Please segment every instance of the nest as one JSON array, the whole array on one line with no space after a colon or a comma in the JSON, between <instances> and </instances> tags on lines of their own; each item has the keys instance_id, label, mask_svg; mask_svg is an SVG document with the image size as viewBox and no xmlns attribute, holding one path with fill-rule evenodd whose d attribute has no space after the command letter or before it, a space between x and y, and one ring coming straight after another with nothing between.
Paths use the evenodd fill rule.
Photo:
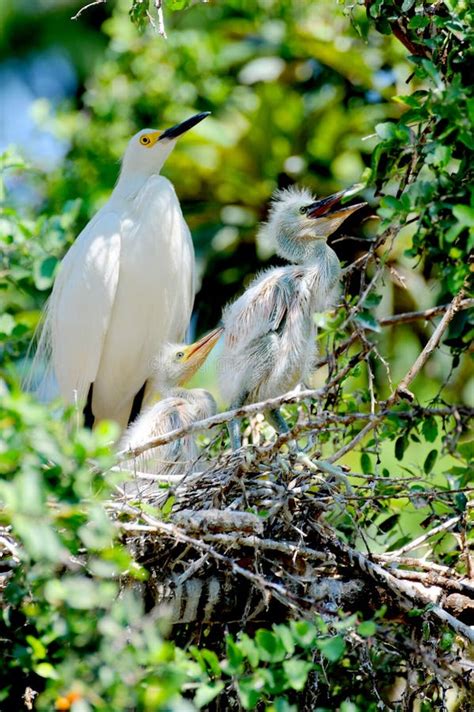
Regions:
<instances>
[{"instance_id":1,"label":"nest","mask_svg":"<svg viewBox=\"0 0 474 712\"><path fill-rule=\"evenodd\" d=\"M148 609L161 607L174 626L173 637L181 643L200 642L205 630L207 642L222 643L225 632L250 631L292 618L321 616L328 624L337 622L342 614L358 613L361 618L372 617L383 604L387 607L386 620L394 622L393 632L384 634L387 650L397 647L400 661L436 659L437 674L452 680L453 675L469 687L473 667L466 654L467 642L474 642L474 585L446 566L404 556L363 554L348 544L343 534L330 524L357 495L344 470L293 447L284 447L285 435L270 446L245 448L209 461L205 468L169 477L154 476L155 490L138 500L126 494L114 501L113 512L122 530L123 540L150 575L142 590ZM460 637L460 645L445 653L443 658L433 652L437 645L440 624L448 624ZM401 620L420 641L419 649L406 650L397 633ZM421 628L428 620L433 638L422 643ZM416 606L426 611L420 619L408 615ZM455 518L441 527L445 531L456 526ZM164 516L150 514L151 507L159 507ZM424 649L432 646L429 656ZM136 474L137 484L143 476Z\"/></svg>"}]
</instances>

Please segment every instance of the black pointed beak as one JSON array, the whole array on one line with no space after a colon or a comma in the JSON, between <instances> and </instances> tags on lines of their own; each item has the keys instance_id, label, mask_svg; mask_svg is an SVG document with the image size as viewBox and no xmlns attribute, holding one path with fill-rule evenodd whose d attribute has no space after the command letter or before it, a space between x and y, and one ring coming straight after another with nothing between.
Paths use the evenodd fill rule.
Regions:
<instances>
[{"instance_id":1,"label":"black pointed beak","mask_svg":"<svg viewBox=\"0 0 474 712\"><path fill-rule=\"evenodd\" d=\"M334 206L338 205L341 199L347 191L341 191L310 204L306 209L306 215L311 218L318 218L328 214Z\"/></svg>"},{"instance_id":2,"label":"black pointed beak","mask_svg":"<svg viewBox=\"0 0 474 712\"><path fill-rule=\"evenodd\" d=\"M340 202L343 197L354 192L351 188L348 190L340 191L325 198L310 204L306 209L306 215L310 218L315 219L323 217L334 217L336 216L349 215L367 204L363 202L353 205L340 205Z\"/></svg>"},{"instance_id":3,"label":"black pointed beak","mask_svg":"<svg viewBox=\"0 0 474 712\"><path fill-rule=\"evenodd\" d=\"M192 128L200 122L205 118L210 115L211 112L201 112L187 119L186 120L167 129L161 134L159 140L168 139L168 140L175 139Z\"/></svg>"}]
</instances>

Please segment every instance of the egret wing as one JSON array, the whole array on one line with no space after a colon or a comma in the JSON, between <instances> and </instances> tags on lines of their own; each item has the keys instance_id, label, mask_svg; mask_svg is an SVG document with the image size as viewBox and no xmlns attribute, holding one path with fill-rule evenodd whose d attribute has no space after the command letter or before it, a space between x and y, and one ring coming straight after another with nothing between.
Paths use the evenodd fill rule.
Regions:
<instances>
[{"instance_id":1,"label":"egret wing","mask_svg":"<svg viewBox=\"0 0 474 712\"><path fill-rule=\"evenodd\" d=\"M287 268L273 269L259 277L239 299L225 310L223 318L225 329L225 342L229 346L234 348L237 344L244 348L245 344L272 332L278 332L283 326L294 301L294 289L300 271L296 268Z\"/></svg>"},{"instance_id":2,"label":"egret wing","mask_svg":"<svg viewBox=\"0 0 474 712\"><path fill-rule=\"evenodd\" d=\"M53 367L61 395L70 402L85 400L90 386L94 381L99 367L104 340L110 320L119 278L121 242L121 222L118 214L109 211L99 213L84 229L66 255L60 267L49 305L48 320Z\"/></svg>"}]
</instances>

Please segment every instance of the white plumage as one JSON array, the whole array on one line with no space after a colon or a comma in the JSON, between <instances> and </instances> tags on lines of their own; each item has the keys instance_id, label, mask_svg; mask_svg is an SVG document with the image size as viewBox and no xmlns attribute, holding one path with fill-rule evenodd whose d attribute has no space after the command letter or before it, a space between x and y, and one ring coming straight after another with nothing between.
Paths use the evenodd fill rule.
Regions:
<instances>
[{"instance_id":1,"label":"white plumage","mask_svg":"<svg viewBox=\"0 0 474 712\"><path fill-rule=\"evenodd\" d=\"M328 310L336 304L339 295L341 268L336 254L325 241L351 213L360 208L363 204L332 209L345 193L339 193L317 202L307 190L291 189L276 194L270 213L268 223L261 228L260 234L271 238L279 255L294 264L267 270L255 279L239 299L224 310L223 321L225 332L224 346L219 366L219 381L222 394L231 408L281 395L306 380L312 371L317 353L315 335L314 313ZM233 446L238 448L240 440L235 422L229 427ZM270 417L280 430L285 429L285 424L278 411L273 411Z\"/></svg>"},{"instance_id":2,"label":"white plumage","mask_svg":"<svg viewBox=\"0 0 474 712\"><path fill-rule=\"evenodd\" d=\"M155 438L170 432L176 429L186 427L197 421L214 415L217 410L216 402L210 393L203 389L173 389L164 399L145 409L134 423L129 426L120 444L120 449L135 449ZM182 437L172 442L146 451L135 459L135 464L138 471L147 473L168 475L178 473L185 474L190 471L199 454L199 450L194 435L190 434Z\"/></svg>"},{"instance_id":3,"label":"white plumage","mask_svg":"<svg viewBox=\"0 0 474 712\"><path fill-rule=\"evenodd\" d=\"M164 132L144 130L134 136L126 149L118 182L109 200L92 219L80 234L62 262L48 306L44 331L40 341L39 356L50 351L52 368L60 394L66 402L85 404L88 398L89 418L96 421L105 418L115 419L123 428L128 423L135 397L150 379L156 354L165 342L183 340L192 312L195 288L194 252L190 232L185 222L173 185L159 173L178 136L207 115L200 114Z\"/></svg>"},{"instance_id":4,"label":"white plumage","mask_svg":"<svg viewBox=\"0 0 474 712\"><path fill-rule=\"evenodd\" d=\"M135 422L131 424L124 434L118 446L122 450L138 448L152 439L210 416L216 413L216 403L211 394L203 389L186 389L181 386L188 381L205 360L222 333L222 328L218 328L203 337L196 343L189 345L166 344L161 350L155 364L156 368L152 384L154 391L164 398L143 411ZM193 433L182 437L164 445L149 449L135 458L134 463L138 471L155 474L169 474L189 472L199 453Z\"/></svg>"},{"instance_id":5,"label":"white plumage","mask_svg":"<svg viewBox=\"0 0 474 712\"><path fill-rule=\"evenodd\" d=\"M339 293L338 279L340 269L338 261L332 264L332 276L328 285L326 275L328 267L322 269L318 266L305 268L290 266L267 270L255 279L240 299L226 308L223 314L225 333L224 348L219 365L220 389L226 402L238 406L244 393L246 402L255 402L280 395L306 380L312 372L317 353L315 337L316 330L313 318L313 313L327 310L336 303Z\"/></svg>"}]
</instances>

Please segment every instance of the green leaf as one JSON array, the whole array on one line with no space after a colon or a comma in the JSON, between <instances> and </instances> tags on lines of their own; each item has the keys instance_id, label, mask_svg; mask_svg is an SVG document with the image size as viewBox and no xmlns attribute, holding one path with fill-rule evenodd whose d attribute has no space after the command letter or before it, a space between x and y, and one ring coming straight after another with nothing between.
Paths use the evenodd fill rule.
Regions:
<instances>
[{"instance_id":1,"label":"green leaf","mask_svg":"<svg viewBox=\"0 0 474 712\"><path fill-rule=\"evenodd\" d=\"M300 621L290 621L290 629L297 644L304 648L310 647L314 644L314 640L316 636L316 627L308 621L302 620Z\"/></svg>"},{"instance_id":2,"label":"green leaf","mask_svg":"<svg viewBox=\"0 0 474 712\"><path fill-rule=\"evenodd\" d=\"M371 620L361 622L357 628L357 633L363 637L368 638L376 634L377 626L375 622Z\"/></svg>"},{"instance_id":3,"label":"green leaf","mask_svg":"<svg viewBox=\"0 0 474 712\"><path fill-rule=\"evenodd\" d=\"M338 712L361 712L361 711L358 705L357 705L351 701L347 700L346 700L341 703Z\"/></svg>"},{"instance_id":4,"label":"green leaf","mask_svg":"<svg viewBox=\"0 0 474 712\"><path fill-rule=\"evenodd\" d=\"M455 638L454 634L450 631L445 631L442 635L439 644L440 649L444 651L450 650L454 644Z\"/></svg>"},{"instance_id":5,"label":"green leaf","mask_svg":"<svg viewBox=\"0 0 474 712\"><path fill-rule=\"evenodd\" d=\"M217 681L212 683L202 685L198 688L194 698L194 702L198 709L206 706L221 693L225 686L223 681Z\"/></svg>"},{"instance_id":6,"label":"green leaf","mask_svg":"<svg viewBox=\"0 0 474 712\"><path fill-rule=\"evenodd\" d=\"M38 290L43 291L50 288L53 282L55 270L59 260L55 256L50 256L39 262L35 262L33 271L34 281Z\"/></svg>"},{"instance_id":7,"label":"green leaf","mask_svg":"<svg viewBox=\"0 0 474 712\"><path fill-rule=\"evenodd\" d=\"M408 24L408 29L417 29L426 27L430 23L430 19L428 17L420 15L416 15L411 18Z\"/></svg>"},{"instance_id":8,"label":"green leaf","mask_svg":"<svg viewBox=\"0 0 474 712\"><path fill-rule=\"evenodd\" d=\"M274 625L273 630L277 636L279 636L286 651L289 655L293 655L295 650L295 644L294 639L290 630L288 626L283 624L278 625Z\"/></svg>"},{"instance_id":9,"label":"green leaf","mask_svg":"<svg viewBox=\"0 0 474 712\"><path fill-rule=\"evenodd\" d=\"M398 437L395 443L395 457L400 461L403 459L405 451L408 445L408 439L405 435Z\"/></svg>"},{"instance_id":10,"label":"green leaf","mask_svg":"<svg viewBox=\"0 0 474 712\"><path fill-rule=\"evenodd\" d=\"M214 651L205 648L201 650L202 656L208 667L211 673L215 677L221 677L221 669L218 657Z\"/></svg>"},{"instance_id":11,"label":"green leaf","mask_svg":"<svg viewBox=\"0 0 474 712\"><path fill-rule=\"evenodd\" d=\"M298 712L297 706L290 704L286 698L282 697L276 697L272 705L266 708L266 712Z\"/></svg>"},{"instance_id":12,"label":"green leaf","mask_svg":"<svg viewBox=\"0 0 474 712\"><path fill-rule=\"evenodd\" d=\"M160 511L164 519L165 518L167 517L171 514L176 498L174 495L172 495L168 497L166 501L161 508Z\"/></svg>"},{"instance_id":13,"label":"green leaf","mask_svg":"<svg viewBox=\"0 0 474 712\"><path fill-rule=\"evenodd\" d=\"M244 657L239 647L235 642L231 636L226 636L226 643L227 666L231 674L237 673L241 671Z\"/></svg>"},{"instance_id":14,"label":"green leaf","mask_svg":"<svg viewBox=\"0 0 474 712\"><path fill-rule=\"evenodd\" d=\"M474 228L474 207L470 207L466 205L459 204L454 206L452 210L453 214L456 218L464 227Z\"/></svg>"},{"instance_id":15,"label":"green leaf","mask_svg":"<svg viewBox=\"0 0 474 712\"><path fill-rule=\"evenodd\" d=\"M242 678L237 682L237 689L240 701L243 707L248 710L255 708L261 697L261 692L257 687L258 681L254 676Z\"/></svg>"},{"instance_id":16,"label":"green leaf","mask_svg":"<svg viewBox=\"0 0 474 712\"><path fill-rule=\"evenodd\" d=\"M365 474L371 474L372 472L372 464L370 456L366 453L364 452L361 456L360 460L362 472Z\"/></svg>"},{"instance_id":17,"label":"green leaf","mask_svg":"<svg viewBox=\"0 0 474 712\"><path fill-rule=\"evenodd\" d=\"M59 674L51 664L46 662L42 662L35 666L34 670L36 674L43 678L50 679L59 679Z\"/></svg>"},{"instance_id":18,"label":"green leaf","mask_svg":"<svg viewBox=\"0 0 474 712\"><path fill-rule=\"evenodd\" d=\"M458 449L463 458L468 462L474 461L474 439L461 443L458 447Z\"/></svg>"},{"instance_id":19,"label":"green leaf","mask_svg":"<svg viewBox=\"0 0 474 712\"><path fill-rule=\"evenodd\" d=\"M365 329L376 332L380 332L381 328L380 326L374 317L370 312L366 310L362 310L356 315L355 320Z\"/></svg>"},{"instance_id":20,"label":"green leaf","mask_svg":"<svg viewBox=\"0 0 474 712\"><path fill-rule=\"evenodd\" d=\"M380 202L381 206L389 208L395 211L400 212L404 209L401 201L393 196L387 195L382 198Z\"/></svg>"},{"instance_id":21,"label":"green leaf","mask_svg":"<svg viewBox=\"0 0 474 712\"><path fill-rule=\"evenodd\" d=\"M7 313L0 316L0 335L9 336L12 332L16 325L16 321L15 321L14 317Z\"/></svg>"},{"instance_id":22,"label":"green leaf","mask_svg":"<svg viewBox=\"0 0 474 712\"><path fill-rule=\"evenodd\" d=\"M422 426L422 433L426 441L433 443L437 439L438 435L438 428L436 420L433 416L429 416L424 419Z\"/></svg>"},{"instance_id":23,"label":"green leaf","mask_svg":"<svg viewBox=\"0 0 474 712\"><path fill-rule=\"evenodd\" d=\"M260 659L267 662L280 662L286 657L286 651L281 639L272 632L265 629L260 629L256 632L255 639Z\"/></svg>"},{"instance_id":24,"label":"green leaf","mask_svg":"<svg viewBox=\"0 0 474 712\"><path fill-rule=\"evenodd\" d=\"M377 135L383 140L391 140L395 138L396 134L396 124L392 122L383 122L385 123L380 123L375 126L375 130Z\"/></svg>"},{"instance_id":25,"label":"green leaf","mask_svg":"<svg viewBox=\"0 0 474 712\"><path fill-rule=\"evenodd\" d=\"M26 638L27 643L31 646L34 658L40 660L46 658L47 650L43 643L37 638L31 635L27 635Z\"/></svg>"},{"instance_id":26,"label":"green leaf","mask_svg":"<svg viewBox=\"0 0 474 712\"><path fill-rule=\"evenodd\" d=\"M247 659L252 668L257 668L260 659L257 648L253 639L249 637L246 633L240 633L238 641L238 647L243 654Z\"/></svg>"},{"instance_id":27,"label":"green leaf","mask_svg":"<svg viewBox=\"0 0 474 712\"><path fill-rule=\"evenodd\" d=\"M313 667L313 663L296 658L292 658L283 662L283 668L288 680L289 686L293 689L299 691L304 689L307 679L309 673Z\"/></svg>"},{"instance_id":28,"label":"green leaf","mask_svg":"<svg viewBox=\"0 0 474 712\"><path fill-rule=\"evenodd\" d=\"M327 659L331 662L337 662L344 654L346 646L344 638L340 635L324 639L318 639L316 642L316 646Z\"/></svg>"},{"instance_id":29,"label":"green leaf","mask_svg":"<svg viewBox=\"0 0 474 712\"><path fill-rule=\"evenodd\" d=\"M364 306L368 308L372 308L378 306L380 303L382 299L382 295L378 294L375 292L370 292L367 296L364 301Z\"/></svg>"},{"instance_id":30,"label":"green leaf","mask_svg":"<svg viewBox=\"0 0 474 712\"><path fill-rule=\"evenodd\" d=\"M438 452L436 449L432 449L428 454L425 460L423 467L425 474L429 474L432 470L434 466L438 456Z\"/></svg>"}]
</instances>

